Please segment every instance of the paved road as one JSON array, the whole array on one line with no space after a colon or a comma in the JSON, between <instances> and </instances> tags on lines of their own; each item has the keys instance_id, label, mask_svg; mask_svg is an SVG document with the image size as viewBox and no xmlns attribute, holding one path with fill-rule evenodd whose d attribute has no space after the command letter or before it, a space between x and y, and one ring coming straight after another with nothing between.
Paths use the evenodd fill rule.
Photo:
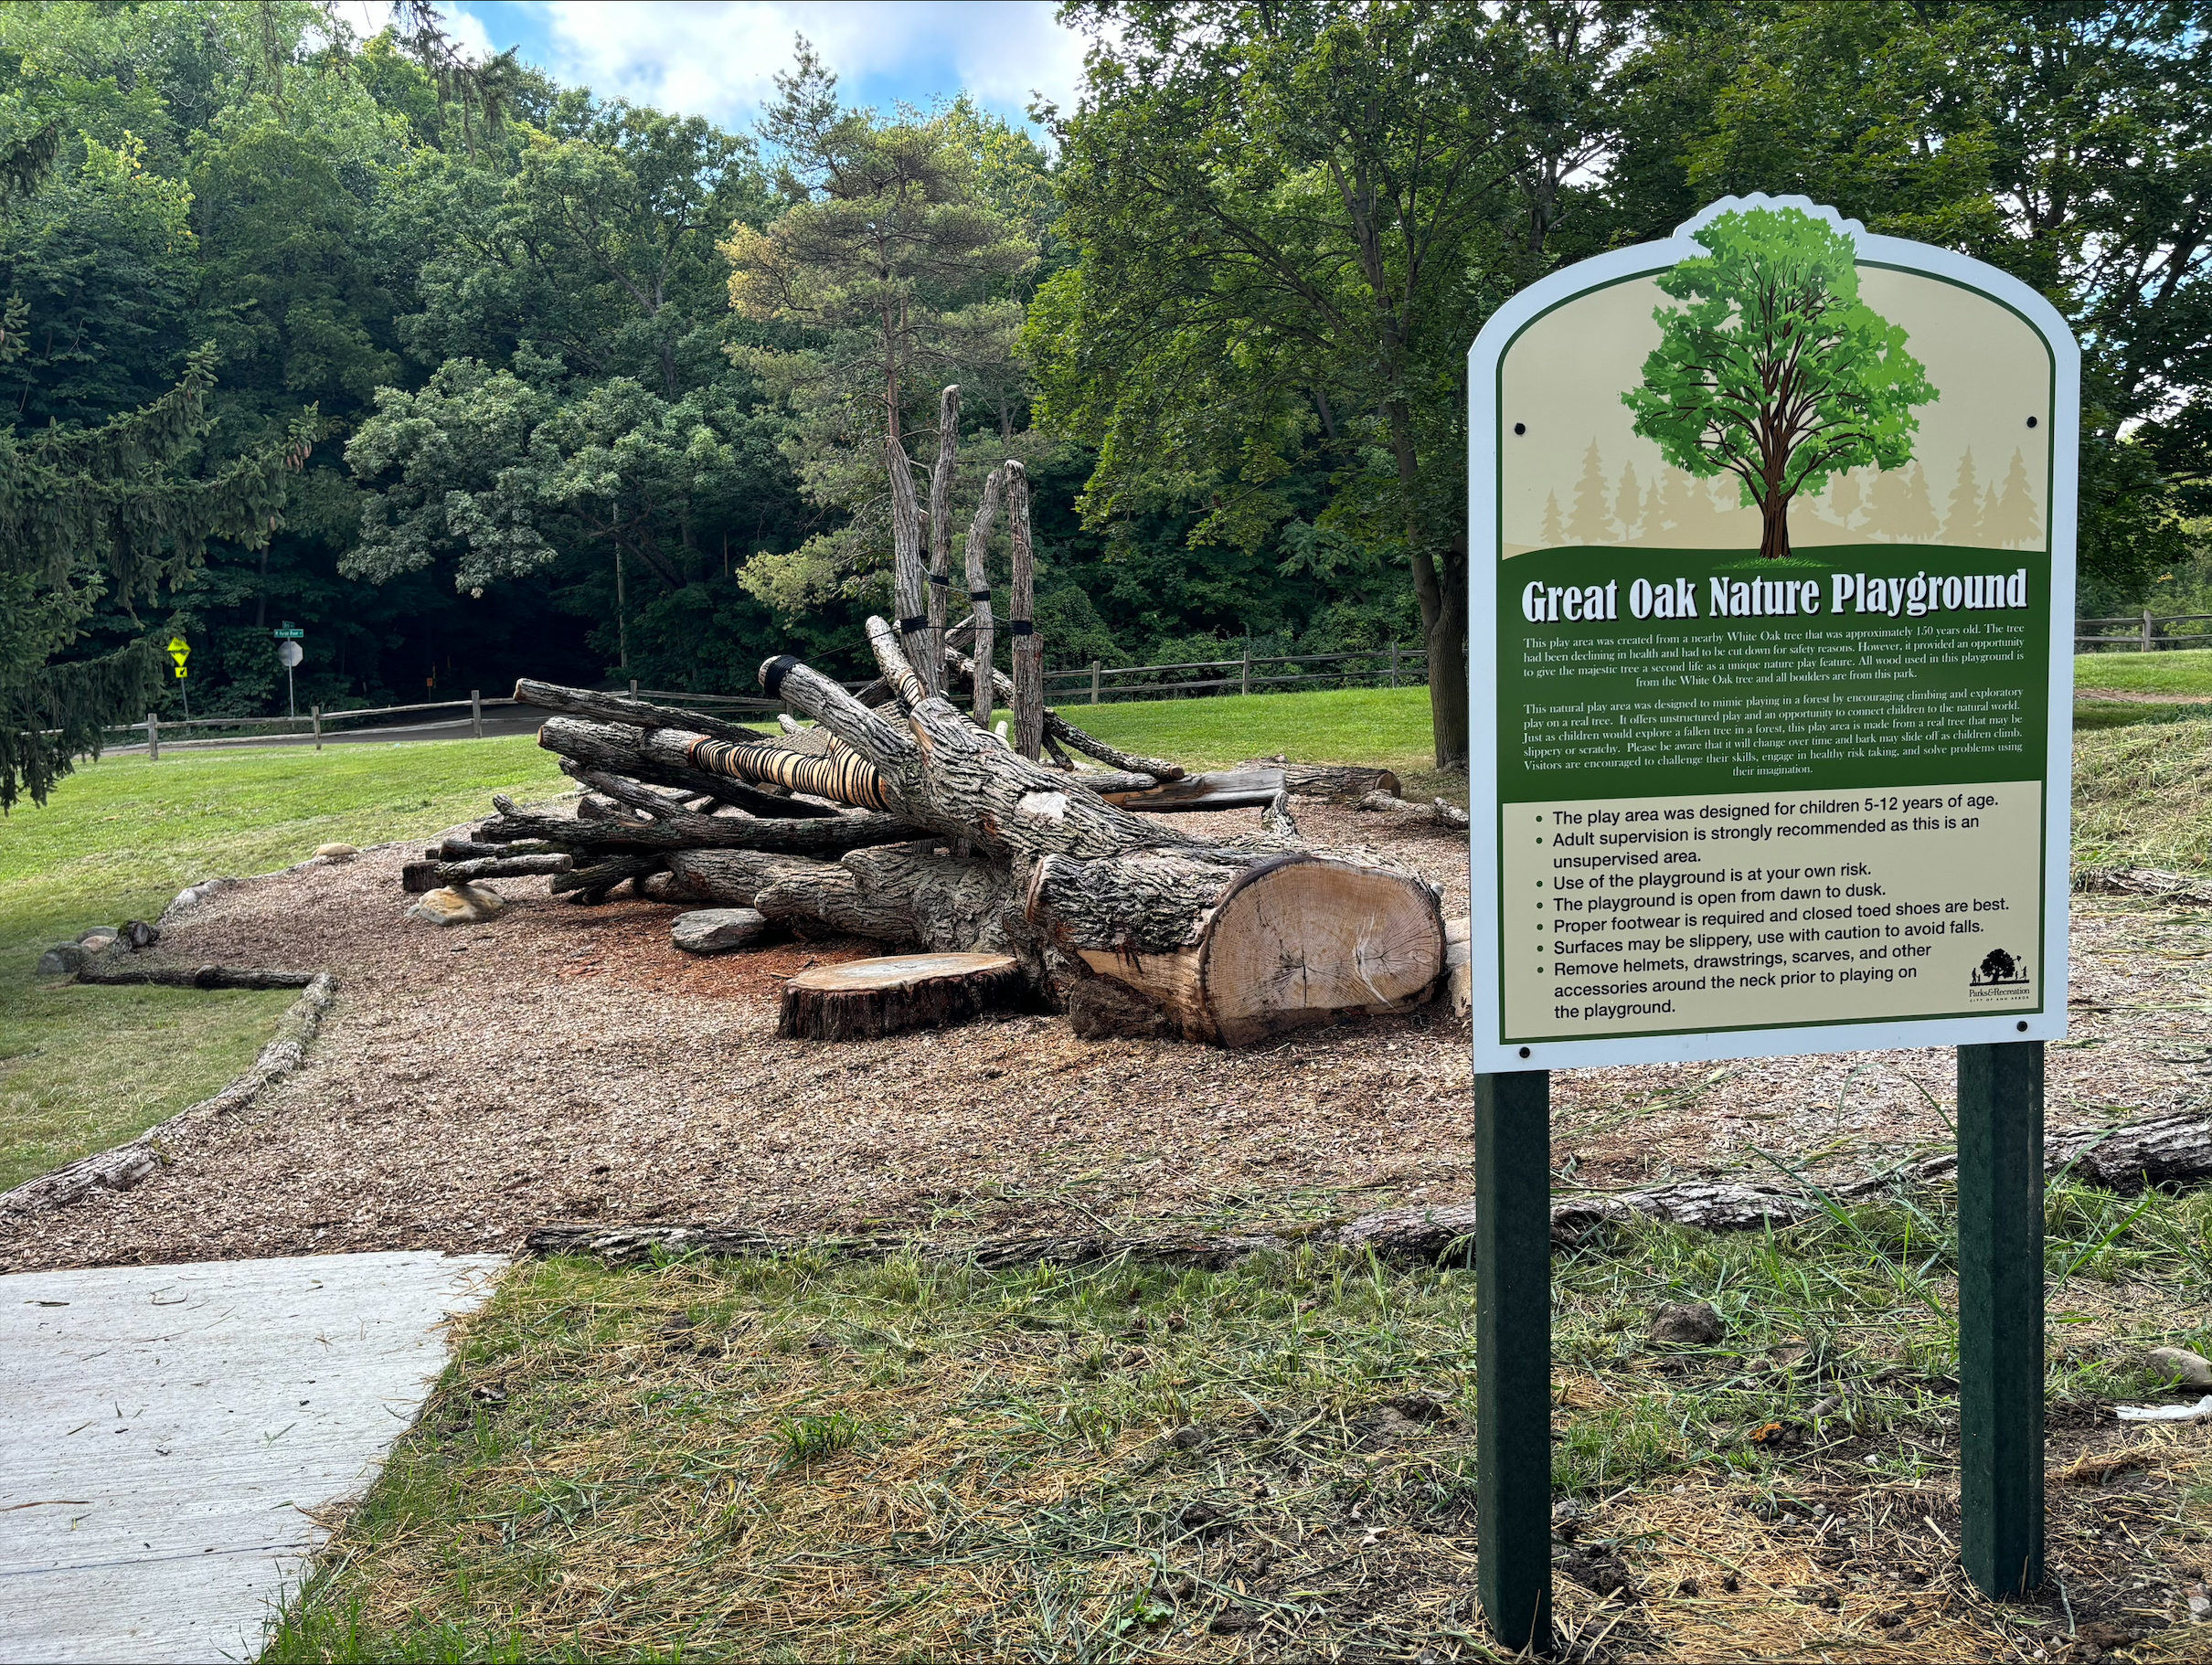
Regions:
<instances>
[{"instance_id":1,"label":"paved road","mask_svg":"<svg viewBox=\"0 0 2212 1665\"><path fill-rule=\"evenodd\" d=\"M415 1415L446 1355L441 1320L481 1303L504 1259L411 1251L0 1276L0 1661L206 1661L255 1658L268 1617L299 1582L324 1537L308 1512L358 1490Z\"/></svg>"}]
</instances>

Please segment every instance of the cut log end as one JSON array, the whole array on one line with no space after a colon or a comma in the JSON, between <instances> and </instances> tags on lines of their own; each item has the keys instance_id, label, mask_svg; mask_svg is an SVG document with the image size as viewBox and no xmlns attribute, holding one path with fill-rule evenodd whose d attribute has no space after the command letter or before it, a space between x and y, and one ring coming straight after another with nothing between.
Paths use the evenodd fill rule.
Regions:
<instances>
[{"instance_id":1,"label":"cut log end","mask_svg":"<svg viewBox=\"0 0 2212 1665\"><path fill-rule=\"evenodd\" d=\"M944 1026L963 1022L987 1012L1017 1008L1027 1002L1027 986L1017 963L1010 955L945 953L875 959L815 969L799 974L784 985L778 1032L784 1038L834 1041L873 1038L905 1030Z\"/></svg>"}]
</instances>

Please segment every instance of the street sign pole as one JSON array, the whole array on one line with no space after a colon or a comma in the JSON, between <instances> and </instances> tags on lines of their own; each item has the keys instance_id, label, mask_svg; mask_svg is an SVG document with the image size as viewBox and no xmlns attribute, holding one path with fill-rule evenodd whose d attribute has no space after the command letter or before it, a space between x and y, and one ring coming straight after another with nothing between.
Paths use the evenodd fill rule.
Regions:
<instances>
[{"instance_id":1,"label":"street sign pole","mask_svg":"<svg viewBox=\"0 0 2212 1665\"><path fill-rule=\"evenodd\" d=\"M1540 1070L1475 1076L1477 1352L1478 1594L1493 1631L1508 1649L1548 1652L1551 1638L1551 1454L1548 1073Z\"/></svg>"},{"instance_id":2,"label":"street sign pole","mask_svg":"<svg viewBox=\"0 0 2212 1665\"><path fill-rule=\"evenodd\" d=\"M1959 1292L1962 1560L1976 1586L1992 1597L2029 1593L2043 1584L2045 1383L2043 1196L2044 1044L2030 1041L1958 1047Z\"/></svg>"}]
</instances>

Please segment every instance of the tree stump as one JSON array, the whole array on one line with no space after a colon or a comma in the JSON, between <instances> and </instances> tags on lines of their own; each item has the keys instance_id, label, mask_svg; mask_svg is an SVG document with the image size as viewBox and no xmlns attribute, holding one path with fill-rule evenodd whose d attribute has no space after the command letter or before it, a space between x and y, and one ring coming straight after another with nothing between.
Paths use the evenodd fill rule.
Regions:
<instances>
[{"instance_id":1,"label":"tree stump","mask_svg":"<svg viewBox=\"0 0 2212 1665\"><path fill-rule=\"evenodd\" d=\"M792 978L783 988L778 1034L782 1037L828 1041L872 1038L913 1028L943 1026L966 1021L984 1012L1018 1006L1026 1001L1026 984L1016 959L1004 954L938 953L867 960L811 970Z\"/></svg>"}]
</instances>

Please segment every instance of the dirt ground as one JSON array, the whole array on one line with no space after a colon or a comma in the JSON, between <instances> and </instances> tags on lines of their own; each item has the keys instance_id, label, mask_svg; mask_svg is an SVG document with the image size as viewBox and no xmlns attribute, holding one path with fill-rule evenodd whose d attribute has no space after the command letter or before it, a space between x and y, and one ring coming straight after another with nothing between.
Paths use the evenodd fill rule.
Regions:
<instances>
[{"instance_id":1,"label":"dirt ground","mask_svg":"<svg viewBox=\"0 0 2212 1665\"><path fill-rule=\"evenodd\" d=\"M155 952L167 960L331 970L341 992L303 1067L244 1114L186 1129L166 1169L130 1193L98 1193L58 1213L0 1225L0 1270L392 1248L498 1249L548 1221L694 1220L797 1232L901 1224L982 1235L1135 1220L1292 1221L1471 1193L1470 1073L1464 1028L1444 1010L1345 1024L1239 1053L1162 1042L1083 1042L1058 1017L1033 1015L831 1047L775 1038L778 987L799 969L877 951L856 939L799 942L702 960L669 947L670 907L632 899L585 908L547 896L543 880L499 883L511 907L485 926L440 928L407 920L399 874L410 844L246 883L178 917ZM1837 1176L1947 1137L1951 1055L1923 1051L1556 1074L1554 1160L1570 1182L1604 1187L1721 1172L1775 1177L1764 1152ZM2078 896L2073 951L2074 1036L2049 1054L2051 1125L2135 1119L2201 1098L2212 1061L2206 1041L2212 938L2204 917ZM1316 842L1381 844L1444 883L1448 913L1466 909L1465 844L1446 832L1381 836L1372 816L1302 804L1301 826ZM1184 818L1217 834L1243 815Z\"/></svg>"}]
</instances>

